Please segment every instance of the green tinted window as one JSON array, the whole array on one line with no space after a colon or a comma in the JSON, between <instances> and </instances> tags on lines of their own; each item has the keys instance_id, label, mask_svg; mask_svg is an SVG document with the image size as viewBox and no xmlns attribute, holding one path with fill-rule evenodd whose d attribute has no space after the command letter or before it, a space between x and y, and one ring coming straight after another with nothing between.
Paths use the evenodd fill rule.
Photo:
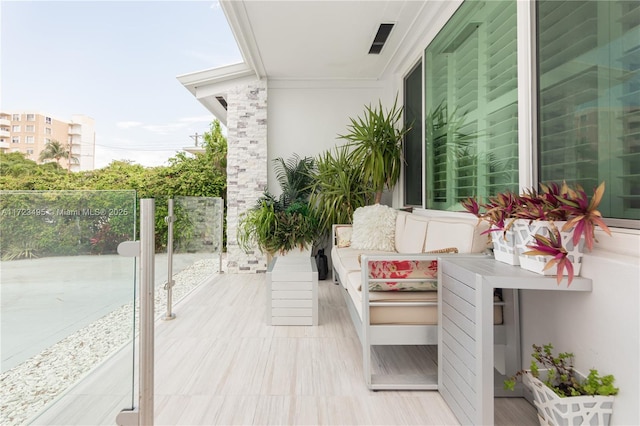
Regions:
<instances>
[{"instance_id":1,"label":"green tinted window","mask_svg":"<svg viewBox=\"0 0 640 426\"><path fill-rule=\"evenodd\" d=\"M460 208L459 201L470 196L486 196L509 189L517 191L518 183L516 21L516 1L466 1L425 50L426 80L425 88L426 96L425 122L426 148L426 207L431 209L456 210Z\"/></svg>"},{"instance_id":2,"label":"green tinted window","mask_svg":"<svg viewBox=\"0 0 640 426\"><path fill-rule=\"evenodd\" d=\"M543 0L537 2L538 44L539 177L541 181L567 181L580 184L589 191L605 180L607 188L600 209L606 218L640 219L640 1L569 1Z\"/></svg>"}]
</instances>

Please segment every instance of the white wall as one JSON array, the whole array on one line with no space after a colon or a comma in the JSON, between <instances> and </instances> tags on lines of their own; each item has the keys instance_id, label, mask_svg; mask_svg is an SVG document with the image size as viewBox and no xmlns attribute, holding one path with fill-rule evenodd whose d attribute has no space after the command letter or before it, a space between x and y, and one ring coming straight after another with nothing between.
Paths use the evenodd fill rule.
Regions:
<instances>
[{"instance_id":1,"label":"white wall","mask_svg":"<svg viewBox=\"0 0 640 426\"><path fill-rule=\"evenodd\" d=\"M365 105L376 104L382 98L383 106L389 105L384 98L383 85L376 81L352 81L346 82L304 81L268 81L268 146L269 172L268 176L269 190L275 194L279 194L280 190L273 171L273 159L280 157L286 160L295 152L301 157L309 156L314 157L326 150L346 143L346 140L338 139L337 135L346 133L350 118L362 115Z\"/></svg>"}]
</instances>

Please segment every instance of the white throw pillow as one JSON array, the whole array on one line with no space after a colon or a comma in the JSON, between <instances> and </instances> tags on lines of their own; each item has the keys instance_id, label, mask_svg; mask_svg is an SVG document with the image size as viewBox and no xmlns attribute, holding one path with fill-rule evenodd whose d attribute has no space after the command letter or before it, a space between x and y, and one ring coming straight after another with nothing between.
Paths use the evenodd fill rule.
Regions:
<instances>
[{"instance_id":1,"label":"white throw pillow","mask_svg":"<svg viewBox=\"0 0 640 426\"><path fill-rule=\"evenodd\" d=\"M397 212L396 210L387 206L376 204L376 205L361 207L354 212L353 219L353 229L351 241L351 247L355 249L368 250L375 250L395 252L395 232Z\"/></svg>"}]
</instances>

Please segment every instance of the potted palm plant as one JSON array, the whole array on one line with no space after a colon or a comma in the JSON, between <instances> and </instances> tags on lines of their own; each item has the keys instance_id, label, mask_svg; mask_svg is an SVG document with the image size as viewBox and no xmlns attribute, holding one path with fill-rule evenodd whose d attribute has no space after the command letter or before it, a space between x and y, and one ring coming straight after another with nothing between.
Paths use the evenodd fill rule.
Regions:
<instances>
[{"instance_id":1,"label":"potted palm plant","mask_svg":"<svg viewBox=\"0 0 640 426\"><path fill-rule=\"evenodd\" d=\"M596 369L591 369L586 377L575 370L573 362L574 357L573 353L565 352L553 355L553 347L551 343L541 346L534 344L531 364L529 370L521 370L504 382L505 389L513 390L518 379L522 379L523 383L531 390L541 425L588 425L592 424L605 425L609 423L613 410L614 395L620 390L614 386L614 375L601 376Z\"/></svg>"},{"instance_id":2,"label":"potted palm plant","mask_svg":"<svg viewBox=\"0 0 640 426\"><path fill-rule=\"evenodd\" d=\"M349 158L362 174L362 180L370 184L375 194L374 203L380 203L385 186L390 191L399 179L403 159L402 154L402 142L405 135L411 128L403 125L403 107L397 107L397 96L391 110L384 111L381 100L377 107L366 106L363 117L351 118L348 126L349 132L338 137L348 141L346 146L352 148Z\"/></svg>"},{"instance_id":3,"label":"potted palm plant","mask_svg":"<svg viewBox=\"0 0 640 426\"><path fill-rule=\"evenodd\" d=\"M309 197L311 189L311 172L314 167L314 160L308 157L302 158L294 154L290 159L286 161L279 157L274 160L277 179L283 192L277 197L265 191L253 207L243 214L240 218L237 231L238 242L241 248L247 252L251 252L257 246L261 252L271 255L279 254L294 253L302 251L310 253L311 248L319 232L318 221L309 204Z\"/></svg>"},{"instance_id":4,"label":"potted palm plant","mask_svg":"<svg viewBox=\"0 0 640 426\"><path fill-rule=\"evenodd\" d=\"M312 176L313 188L310 198L310 204L314 210L319 222L320 231L325 234L330 233L332 224L346 224L352 222L353 214L357 208L368 205L372 199L370 189L363 180L357 164L352 161L347 147L343 146L322 153L316 158Z\"/></svg>"}]
</instances>

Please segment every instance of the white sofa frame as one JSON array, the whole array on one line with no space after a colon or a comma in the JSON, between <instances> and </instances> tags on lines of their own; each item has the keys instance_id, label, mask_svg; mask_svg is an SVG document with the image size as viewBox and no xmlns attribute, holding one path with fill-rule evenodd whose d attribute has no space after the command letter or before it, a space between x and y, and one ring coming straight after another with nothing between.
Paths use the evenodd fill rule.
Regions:
<instances>
[{"instance_id":1,"label":"white sofa frame","mask_svg":"<svg viewBox=\"0 0 640 426\"><path fill-rule=\"evenodd\" d=\"M348 291L342 284L336 270L332 269L334 283L339 284L343 287L343 295L352 321L362 346L364 380L370 390L438 390L438 379L437 374L427 374L421 373L397 375L373 374L371 362L373 346L378 345L438 345L438 325L406 324L370 324L369 307L380 306L437 306L437 302L418 302L414 301L386 302L371 302L369 294L369 283L377 281L389 281L389 278L371 279L368 269L369 261L411 261L415 260L424 261L435 260L448 256L487 256L482 254L432 254L428 253L410 254L391 253L380 255L369 255L363 254L361 258L362 306L362 316L361 318ZM503 322L499 325L494 325L494 344L506 344L506 324L514 324L517 313L517 292L508 292L508 300L496 301L496 306L503 306ZM413 279L403 279L393 278L398 282L425 281L425 278ZM335 224L331 241L335 244ZM510 314L515 318L505 318L505 312ZM509 309L504 309L504 305L509 305ZM505 355L510 358L510 352Z\"/></svg>"}]
</instances>

